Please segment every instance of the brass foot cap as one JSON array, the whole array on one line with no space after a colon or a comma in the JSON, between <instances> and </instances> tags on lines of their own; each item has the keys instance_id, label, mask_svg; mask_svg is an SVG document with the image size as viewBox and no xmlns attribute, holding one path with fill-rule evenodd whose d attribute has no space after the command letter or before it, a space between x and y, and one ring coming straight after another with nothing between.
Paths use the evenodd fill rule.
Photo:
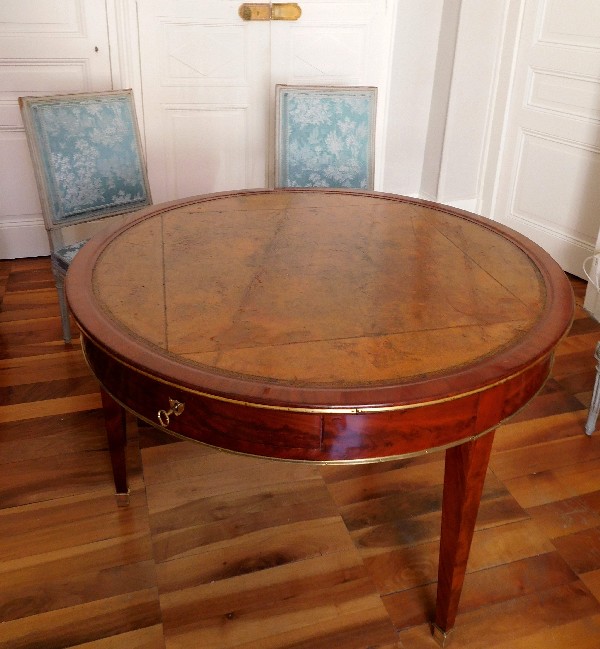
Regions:
<instances>
[{"instance_id":1,"label":"brass foot cap","mask_svg":"<svg viewBox=\"0 0 600 649\"><path fill-rule=\"evenodd\" d=\"M116 501L118 506L121 507L125 507L129 505L130 501L130 492L129 490L125 493L116 493Z\"/></svg>"},{"instance_id":2,"label":"brass foot cap","mask_svg":"<svg viewBox=\"0 0 600 649\"><path fill-rule=\"evenodd\" d=\"M450 639L450 635L452 630L448 631L444 631L439 627L435 624L432 624L432 634L434 639L441 648L447 647Z\"/></svg>"}]
</instances>

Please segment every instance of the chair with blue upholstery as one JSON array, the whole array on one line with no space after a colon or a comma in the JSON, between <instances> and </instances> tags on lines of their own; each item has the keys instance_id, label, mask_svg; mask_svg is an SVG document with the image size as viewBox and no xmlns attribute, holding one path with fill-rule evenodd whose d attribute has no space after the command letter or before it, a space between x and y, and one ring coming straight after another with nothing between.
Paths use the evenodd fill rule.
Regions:
<instances>
[{"instance_id":1,"label":"chair with blue upholstery","mask_svg":"<svg viewBox=\"0 0 600 649\"><path fill-rule=\"evenodd\" d=\"M350 188L370 190L374 189L374 147L377 89L373 87L323 86L300 86L276 85L276 102L275 187L319 187Z\"/></svg>"},{"instance_id":2,"label":"chair with blue upholstery","mask_svg":"<svg viewBox=\"0 0 600 649\"><path fill-rule=\"evenodd\" d=\"M19 102L35 173L45 226L49 237L52 268L58 293L64 342L71 342L69 314L64 292L64 279L70 263L87 240L86 223L130 212L152 204L131 89L114 91L35 97L20 97Z\"/></svg>"}]
</instances>

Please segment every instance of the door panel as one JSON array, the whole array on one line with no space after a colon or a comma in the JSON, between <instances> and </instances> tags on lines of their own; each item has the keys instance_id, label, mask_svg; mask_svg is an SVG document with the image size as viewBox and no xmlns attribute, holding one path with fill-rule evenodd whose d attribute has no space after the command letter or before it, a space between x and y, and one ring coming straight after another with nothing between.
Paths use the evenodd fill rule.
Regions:
<instances>
[{"instance_id":1,"label":"door panel","mask_svg":"<svg viewBox=\"0 0 600 649\"><path fill-rule=\"evenodd\" d=\"M183 197L205 192L222 190L230 186L243 187L249 184L247 178L252 176L252 169L247 170L244 162L248 157L246 137L246 124L248 108L246 106L197 104L192 107L172 105L164 106L163 122L165 139L165 152L164 165L167 197Z\"/></svg>"},{"instance_id":2,"label":"door panel","mask_svg":"<svg viewBox=\"0 0 600 649\"><path fill-rule=\"evenodd\" d=\"M600 160L595 149L589 147L577 146L571 141L563 142L554 138L549 138L530 132L523 132L521 142L519 157L519 171L515 188L512 212L523 221L529 221L575 240L595 240L598 227L597 209L600 204L600 183L590 183L590 177L600 178ZM530 190L538 185L543 178L544 191L539 194ZM572 215L568 220L564 217L568 214Z\"/></svg>"},{"instance_id":3,"label":"door panel","mask_svg":"<svg viewBox=\"0 0 600 649\"><path fill-rule=\"evenodd\" d=\"M497 198L493 217L528 236L550 252L566 271L582 277L582 262L593 250L600 225L599 199L600 152L600 28L592 16L600 17L598 0L526 0L505 135L504 153L501 159Z\"/></svg>"},{"instance_id":4,"label":"door panel","mask_svg":"<svg viewBox=\"0 0 600 649\"><path fill-rule=\"evenodd\" d=\"M598 48L598 42L600 38L600 4L594 0L552 0L541 7L544 12L540 34L540 39L547 43L553 43L561 46L568 45Z\"/></svg>"}]
</instances>

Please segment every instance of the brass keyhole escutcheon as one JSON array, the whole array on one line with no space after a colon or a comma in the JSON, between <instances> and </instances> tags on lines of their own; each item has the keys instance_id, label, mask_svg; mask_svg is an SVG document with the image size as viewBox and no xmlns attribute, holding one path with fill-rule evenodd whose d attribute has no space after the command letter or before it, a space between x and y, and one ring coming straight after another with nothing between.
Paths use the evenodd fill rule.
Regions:
<instances>
[{"instance_id":1,"label":"brass keyhole escutcheon","mask_svg":"<svg viewBox=\"0 0 600 649\"><path fill-rule=\"evenodd\" d=\"M281 20L294 21L299 19L302 12L300 6L296 3L243 3L239 8L239 16L246 21L258 21Z\"/></svg>"},{"instance_id":2,"label":"brass keyhole escutcheon","mask_svg":"<svg viewBox=\"0 0 600 649\"><path fill-rule=\"evenodd\" d=\"M181 415L184 410L185 404L169 397L169 410L162 409L158 411L157 416L159 423L165 428L169 426L170 422L170 416L173 415L177 416Z\"/></svg>"}]
</instances>

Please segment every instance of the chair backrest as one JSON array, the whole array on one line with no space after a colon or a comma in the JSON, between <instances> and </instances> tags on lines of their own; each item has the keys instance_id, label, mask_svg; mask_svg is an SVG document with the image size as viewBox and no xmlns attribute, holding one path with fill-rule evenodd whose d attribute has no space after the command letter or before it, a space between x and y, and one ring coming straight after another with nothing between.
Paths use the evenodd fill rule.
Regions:
<instances>
[{"instance_id":1,"label":"chair backrest","mask_svg":"<svg viewBox=\"0 0 600 649\"><path fill-rule=\"evenodd\" d=\"M131 89L114 91L35 97L20 97L19 102L34 168L45 224L48 231L139 209L152 203Z\"/></svg>"},{"instance_id":2,"label":"chair backrest","mask_svg":"<svg viewBox=\"0 0 600 649\"><path fill-rule=\"evenodd\" d=\"M310 86L276 85L276 106L275 187L326 187L374 189L374 148L377 87Z\"/></svg>"}]
</instances>

